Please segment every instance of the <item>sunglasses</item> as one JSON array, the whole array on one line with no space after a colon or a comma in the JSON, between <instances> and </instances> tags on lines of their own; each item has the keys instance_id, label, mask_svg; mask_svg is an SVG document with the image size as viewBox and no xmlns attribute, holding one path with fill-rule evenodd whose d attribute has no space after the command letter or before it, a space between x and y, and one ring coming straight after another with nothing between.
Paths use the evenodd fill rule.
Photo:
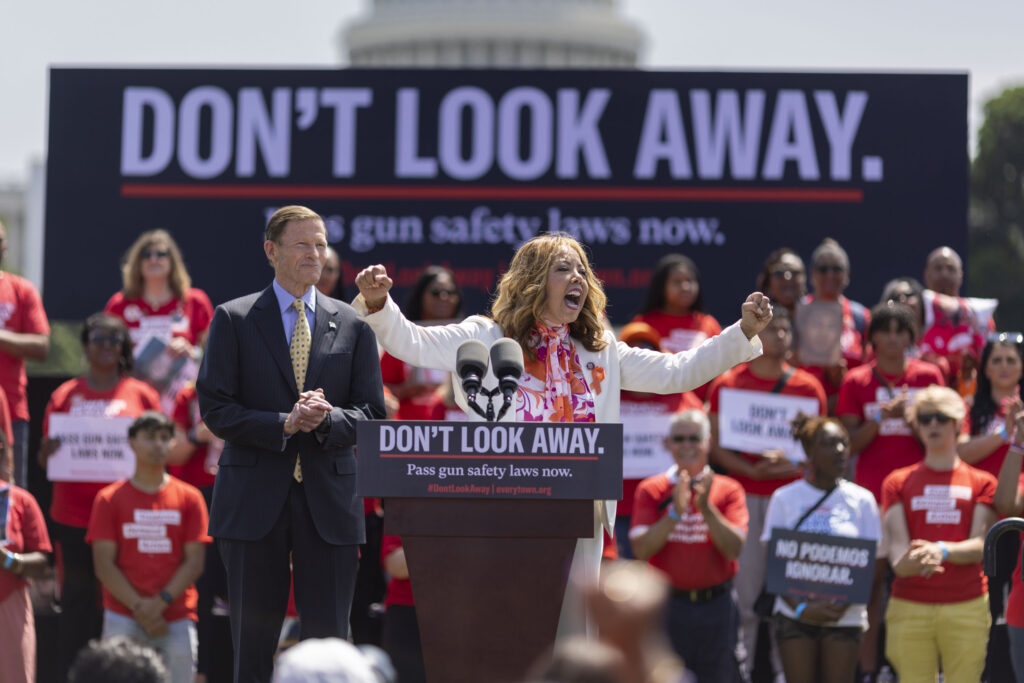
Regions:
<instances>
[{"instance_id":1,"label":"sunglasses","mask_svg":"<svg viewBox=\"0 0 1024 683\"><path fill-rule=\"evenodd\" d=\"M1007 343L1019 345L1024 344L1024 333L1018 332L1001 332L992 334L988 337L988 341L995 343Z\"/></svg>"},{"instance_id":2,"label":"sunglasses","mask_svg":"<svg viewBox=\"0 0 1024 683\"><path fill-rule=\"evenodd\" d=\"M780 279L792 279L805 273L801 270L783 269L771 271L771 276Z\"/></svg>"},{"instance_id":3,"label":"sunglasses","mask_svg":"<svg viewBox=\"0 0 1024 683\"><path fill-rule=\"evenodd\" d=\"M821 274L839 274L845 272L846 269L842 266L838 265L818 265L820 266L815 266L814 270Z\"/></svg>"},{"instance_id":4,"label":"sunglasses","mask_svg":"<svg viewBox=\"0 0 1024 683\"><path fill-rule=\"evenodd\" d=\"M124 341L124 337L115 335L111 336L103 335L95 335L89 337L89 342L99 346L120 346Z\"/></svg>"},{"instance_id":5,"label":"sunglasses","mask_svg":"<svg viewBox=\"0 0 1024 683\"><path fill-rule=\"evenodd\" d=\"M689 435L673 435L669 437L669 440L674 443L699 443L704 439L698 434L693 434Z\"/></svg>"},{"instance_id":6,"label":"sunglasses","mask_svg":"<svg viewBox=\"0 0 1024 683\"><path fill-rule=\"evenodd\" d=\"M953 420L953 417L942 413L920 413L916 415L916 420L919 425L926 426L930 424L934 421L940 424L947 424Z\"/></svg>"},{"instance_id":7,"label":"sunglasses","mask_svg":"<svg viewBox=\"0 0 1024 683\"><path fill-rule=\"evenodd\" d=\"M454 298L458 296L458 292L456 290L446 289L431 289L427 291L432 297L437 298Z\"/></svg>"},{"instance_id":8,"label":"sunglasses","mask_svg":"<svg viewBox=\"0 0 1024 683\"><path fill-rule=\"evenodd\" d=\"M147 249L140 252L140 256L142 260L147 260L153 258L158 258L160 259L169 257L170 253L168 250L151 250Z\"/></svg>"}]
</instances>

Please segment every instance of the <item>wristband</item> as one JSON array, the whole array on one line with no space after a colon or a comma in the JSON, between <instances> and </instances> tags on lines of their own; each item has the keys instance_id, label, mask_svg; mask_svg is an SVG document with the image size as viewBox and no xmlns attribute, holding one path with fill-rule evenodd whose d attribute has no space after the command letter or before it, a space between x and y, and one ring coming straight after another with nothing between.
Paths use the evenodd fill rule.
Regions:
<instances>
[{"instance_id":1,"label":"wristband","mask_svg":"<svg viewBox=\"0 0 1024 683\"><path fill-rule=\"evenodd\" d=\"M883 416L881 408L877 408L873 414L871 418L873 421L880 424L882 422Z\"/></svg>"},{"instance_id":2,"label":"wristband","mask_svg":"<svg viewBox=\"0 0 1024 683\"><path fill-rule=\"evenodd\" d=\"M187 431L186 436L189 443L195 446L201 445L201 443L198 439L196 435L196 431L194 426Z\"/></svg>"},{"instance_id":3,"label":"wristband","mask_svg":"<svg viewBox=\"0 0 1024 683\"><path fill-rule=\"evenodd\" d=\"M673 520L677 522L681 521L682 518L680 514L676 512L675 506L670 506L669 509L668 516Z\"/></svg>"},{"instance_id":4,"label":"wristband","mask_svg":"<svg viewBox=\"0 0 1024 683\"><path fill-rule=\"evenodd\" d=\"M807 607L807 602L802 602L795 608L794 613L796 619L800 620L803 614Z\"/></svg>"},{"instance_id":5,"label":"wristband","mask_svg":"<svg viewBox=\"0 0 1024 683\"><path fill-rule=\"evenodd\" d=\"M376 313L380 311L385 307L386 303L386 298L385 302L377 306L370 307L367 303L367 313L368 315Z\"/></svg>"},{"instance_id":6,"label":"wristband","mask_svg":"<svg viewBox=\"0 0 1024 683\"><path fill-rule=\"evenodd\" d=\"M1002 439L1005 442L1009 442L1010 440L1008 436L1005 423L1000 426L1000 428L997 433Z\"/></svg>"},{"instance_id":7,"label":"wristband","mask_svg":"<svg viewBox=\"0 0 1024 683\"><path fill-rule=\"evenodd\" d=\"M949 554L949 550L947 545L942 541L938 541L936 544L940 550L942 554L942 562L948 561Z\"/></svg>"},{"instance_id":8,"label":"wristband","mask_svg":"<svg viewBox=\"0 0 1024 683\"><path fill-rule=\"evenodd\" d=\"M160 599L164 601L165 603L169 605L174 602L174 599L168 591L162 590L158 595Z\"/></svg>"},{"instance_id":9,"label":"wristband","mask_svg":"<svg viewBox=\"0 0 1024 683\"><path fill-rule=\"evenodd\" d=\"M5 559L3 563L3 569L10 570L16 559L15 553L7 553Z\"/></svg>"}]
</instances>

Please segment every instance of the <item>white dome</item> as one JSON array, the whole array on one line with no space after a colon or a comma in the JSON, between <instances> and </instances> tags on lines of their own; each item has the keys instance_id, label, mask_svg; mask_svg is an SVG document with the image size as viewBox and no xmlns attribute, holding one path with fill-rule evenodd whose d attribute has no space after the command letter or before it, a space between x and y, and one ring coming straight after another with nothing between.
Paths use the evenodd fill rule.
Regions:
<instances>
[{"instance_id":1,"label":"white dome","mask_svg":"<svg viewBox=\"0 0 1024 683\"><path fill-rule=\"evenodd\" d=\"M641 32L617 12L614 0L375 0L371 15L350 25L343 31L342 42L352 67L601 68L635 68L643 41Z\"/></svg>"}]
</instances>

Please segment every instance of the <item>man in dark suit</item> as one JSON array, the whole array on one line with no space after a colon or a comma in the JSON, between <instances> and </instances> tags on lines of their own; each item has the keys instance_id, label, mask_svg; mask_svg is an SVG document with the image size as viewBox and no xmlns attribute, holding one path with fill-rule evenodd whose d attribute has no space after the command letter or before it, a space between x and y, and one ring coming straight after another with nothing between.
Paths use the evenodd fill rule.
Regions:
<instances>
[{"instance_id":1,"label":"man in dark suit","mask_svg":"<svg viewBox=\"0 0 1024 683\"><path fill-rule=\"evenodd\" d=\"M293 565L295 598L300 617L302 638L346 637L360 545L365 537L362 502L355 494L355 463L356 422L385 416L375 336L348 305L318 293L315 287L325 262L327 239L322 217L305 207L289 206L276 211L267 224L264 249L275 275L272 285L260 292L225 303L216 308L197 385L202 418L211 431L226 442L219 464L210 517L210 534L218 539L227 571L236 681L269 681L289 593L289 555Z\"/></svg>"}]
</instances>

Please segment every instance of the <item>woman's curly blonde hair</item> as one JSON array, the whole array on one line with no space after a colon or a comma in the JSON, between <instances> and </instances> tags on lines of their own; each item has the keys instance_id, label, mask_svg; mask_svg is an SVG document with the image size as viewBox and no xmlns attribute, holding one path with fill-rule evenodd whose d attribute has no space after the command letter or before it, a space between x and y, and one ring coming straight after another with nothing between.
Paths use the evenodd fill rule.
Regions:
<instances>
[{"instance_id":1,"label":"woman's curly blonde hair","mask_svg":"<svg viewBox=\"0 0 1024 683\"><path fill-rule=\"evenodd\" d=\"M547 302L546 288L549 271L556 258L567 250L576 253L585 267L588 292L577 320L569 325L570 336L590 351L600 351L608 345L602 338L605 330L601 316L608 301L600 282L594 274L588 258L581 244L567 233L556 232L536 236L522 245L514 255L507 272L501 277L491 309L493 319L500 325L505 335L518 341L524 352L536 357L530 345L531 329L542 319Z\"/></svg>"}]
</instances>

